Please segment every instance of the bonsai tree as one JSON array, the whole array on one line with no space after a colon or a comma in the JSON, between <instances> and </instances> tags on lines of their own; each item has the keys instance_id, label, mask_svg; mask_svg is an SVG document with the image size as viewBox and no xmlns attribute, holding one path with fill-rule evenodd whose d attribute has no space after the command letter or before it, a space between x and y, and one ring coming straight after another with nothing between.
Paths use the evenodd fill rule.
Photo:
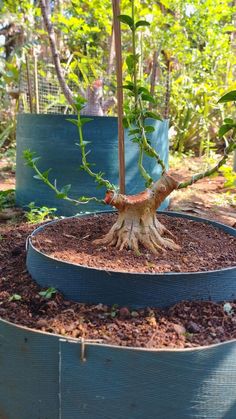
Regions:
<instances>
[{"instance_id":1,"label":"bonsai tree","mask_svg":"<svg viewBox=\"0 0 236 419\"><path fill-rule=\"evenodd\" d=\"M153 253L157 253L166 249L179 249L179 245L175 241L172 233L165 228L158 220L157 209L166 197L170 195L172 191L185 188L201 179L214 174L227 160L229 155L236 147L235 135L236 131L236 121L227 118L219 131L220 138L230 131L231 135L227 140L223 156L214 167L202 173L195 175L186 181L180 183L169 174L160 156L149 142L148 134L155 129L150 124L150 119L162 119L158 114L149 110L149 103L155 104L155 100L146 87L142 85L138 78L137 66L139 58L136 49L136 32L142 27L150 25L146 20L135 21L134 10L134 1L132 0L132 16L120 15L119 20L129 26L132 36L132 53L127 56L126 61L129 74L129 80L122 88L128 90L131 104L123 120L124 127L128 129L131 140L136 143L139 150L138 166L141 174L145 181L146 189L136 195L130 195L122 193L104 177L103 172L95 172L87 158L89 151L87 147L88 143L83 139L83 125L92 119L80 116L86 102L82 97L73 98L66 85L61 73L58 55L55 51L55 41L53 35L53 29L44 8L44 0L40 0L46 26L49 34L52 53L56 60L55 64L59 71L59 81L62 77L66 96L69 97L69 102L77 112L77 120L69 118L69 121L77 126L79 137L79 146L81 151L82 161L81 169L87 172L95 181L98 185L106 188L105 196L102 202L106 205L114 207L118 210L118 219L106 235L94 241L95 244L114 246L121 250L127 248L139 253L139 245L143 246ZM49 170L41 172L37 164L39 158L34 155L30 150L26 150L24 155L28 165L34 169L36 173L35 177L41 180L54 190L58 198L69 200L77 205L86 203L91 200L100 201L95 197L82 197L75 199L68 196L70 184L58 189L56 182L52 183L49 179ZM152 179L142 163L144 154L154 159L161 168L162 173L160 179ZM236 101L236 90L223 96L218 102Z\"/></svg>"}]
</instances>

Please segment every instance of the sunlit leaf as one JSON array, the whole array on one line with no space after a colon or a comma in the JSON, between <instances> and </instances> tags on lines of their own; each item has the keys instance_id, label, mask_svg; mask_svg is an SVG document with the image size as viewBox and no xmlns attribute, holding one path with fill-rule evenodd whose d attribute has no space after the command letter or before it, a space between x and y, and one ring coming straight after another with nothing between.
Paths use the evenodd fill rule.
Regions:
<instances>
[{"instance_id":1,"label":"sunlit leaf","mask_svg":"<svg viewBox=\"0 0 236 419\"><path fill-rule=\"evenodd\" d=\"M222 103L236 101L236 90L232 90L234 91L231 91L222 96L218 101L218 103Z\"/></svg>"},{"instance_id":2,"label":"sunlit leaf","mask_svg":"<svg viewBox=\"0 0 236 419\"><path fill-rule=\"evenodd\" d=\"M121 22L128 25L131 29L134 27L134 22L131 16L126 15L122 14L123 15L119 15L118 18L120 21Z\"/></svg>"}]
</instances>

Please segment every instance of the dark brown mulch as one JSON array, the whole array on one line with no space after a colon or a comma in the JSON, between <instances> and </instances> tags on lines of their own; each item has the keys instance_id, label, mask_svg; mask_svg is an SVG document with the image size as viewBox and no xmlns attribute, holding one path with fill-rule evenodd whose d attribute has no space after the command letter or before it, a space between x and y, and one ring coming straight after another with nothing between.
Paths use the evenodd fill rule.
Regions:
<instances>
[{"instance_id":1,"label":"dark brown mulch","mask_svg":"<svg viewBox=\"0 0 236 419\"><path fill-rule=\"evenodd\" d=\"M116 271L137 272L190 272L212 270L219 269L225 267L236 266L236 238L209 224L196 222L182 218L163 215L158 215L158 219L174 234L175 240L181 247L180 251L169 251L154 255L144 248L140 248L141 253L137 255L132 251L125 250L121 251L111 247L99 246L93 244L93 240L100 237L109 230L116 218L116 214L107 214L80 218L75 218L62 220L58 223L45 227L44 231L38 234L33 239L34 245L43 252L58 259L88 266Z\"/></svg>"},{"instance_id":2,"label":"dark brown mulch","mask_svg":"<svg viewBox=\"0 0 236 419\"><path fill-rule=\"evenodd\" d=\"M52 298L47 299L39 295L40 289L32 280L25 270L25 239L32 230L32 226L26 225L17 226L9 225L0 228L0 317L14 323L52 333L58 333L68 337L93 339L99 342L124 346L130 346L150 348L186 348L217 343L236 338L236 301L230 303L227 310L224 302L218 304L211 302L182 302L168 309L149 308L137 310L131 310L127 307L110 307L102 305L90 306L64 300L60 293L54 294ZM15 295L21 296L21 300L16 301L10 299Z\"/></svg>"}]
</instances>

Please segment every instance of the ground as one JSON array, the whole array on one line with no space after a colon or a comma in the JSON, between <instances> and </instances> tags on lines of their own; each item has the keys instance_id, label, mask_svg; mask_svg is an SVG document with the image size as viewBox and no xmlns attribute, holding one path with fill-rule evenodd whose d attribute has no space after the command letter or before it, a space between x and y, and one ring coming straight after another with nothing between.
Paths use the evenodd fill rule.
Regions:
<instances>
[{"instance_id":1,"label":"ground","mask_svg":"<svg viewBox=\"0 0 236 419\"><path fill-rule=\"evenodd\" d=\"M184 190L173 192L171 196L171 200L169 209L173 211L183 212L197 216L212 219L229 225L236 228L236 187L233 189L229 189L224 187L225 180L224 175L220 174L210 178L206 178L198 182ZM172 164L170 169L170 173L179 180L183 180L196 173L207 167L205 162L205 165L200 158L190 157L184 157L184 167L181 161L172 160Z\"/></svg>"}]
</instances>

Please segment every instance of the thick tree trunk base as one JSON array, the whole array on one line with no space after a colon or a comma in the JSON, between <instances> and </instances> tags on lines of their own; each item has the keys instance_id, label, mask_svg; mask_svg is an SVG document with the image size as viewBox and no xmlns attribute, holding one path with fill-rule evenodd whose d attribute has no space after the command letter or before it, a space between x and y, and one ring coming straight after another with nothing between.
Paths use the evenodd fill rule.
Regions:
<instances>
[{"instance_id":1,"label":"thick tree trunk base","mask_svg":"<svg viewBox=\"0 0 236 419\"><path fill-rule=\"evenodd\" d=\"M158 220L156 214L156 210L163 201L179 184L174 179L165 173L151 188L133 196L118 194L117 195L112 191L108 191L104 201L108 204L118 208L118 218L116 222L105 236L100 239L95 240L94 243L98 245L105 245L114 246L121 250L125 248L134 250L138 254L140 244L153 253L157 253L166 249L177 250L181 248L170 238L165 235L173 236Z\"/></svg>"},{"instance_id":2,"label":"thick tree trunk base","mask_svg":"<svg viewBox=\"0 0 236 419\"><path fill-rule=\"evenodd\" d=\"M141 215L132 208L132 210L123 212L120 213L116 222L105 236L100 239L95 240L94 243L98 245L116 246L120 250L127 249L131 249L138 253L140 252L139 248L139 244L142 245L156 255L166 249L177 250L181 248L170 238L164 236L168 235L173 237L172 233L167 230L158 220L155 213L148 213Z\"/></svg>"}]
</instances>

